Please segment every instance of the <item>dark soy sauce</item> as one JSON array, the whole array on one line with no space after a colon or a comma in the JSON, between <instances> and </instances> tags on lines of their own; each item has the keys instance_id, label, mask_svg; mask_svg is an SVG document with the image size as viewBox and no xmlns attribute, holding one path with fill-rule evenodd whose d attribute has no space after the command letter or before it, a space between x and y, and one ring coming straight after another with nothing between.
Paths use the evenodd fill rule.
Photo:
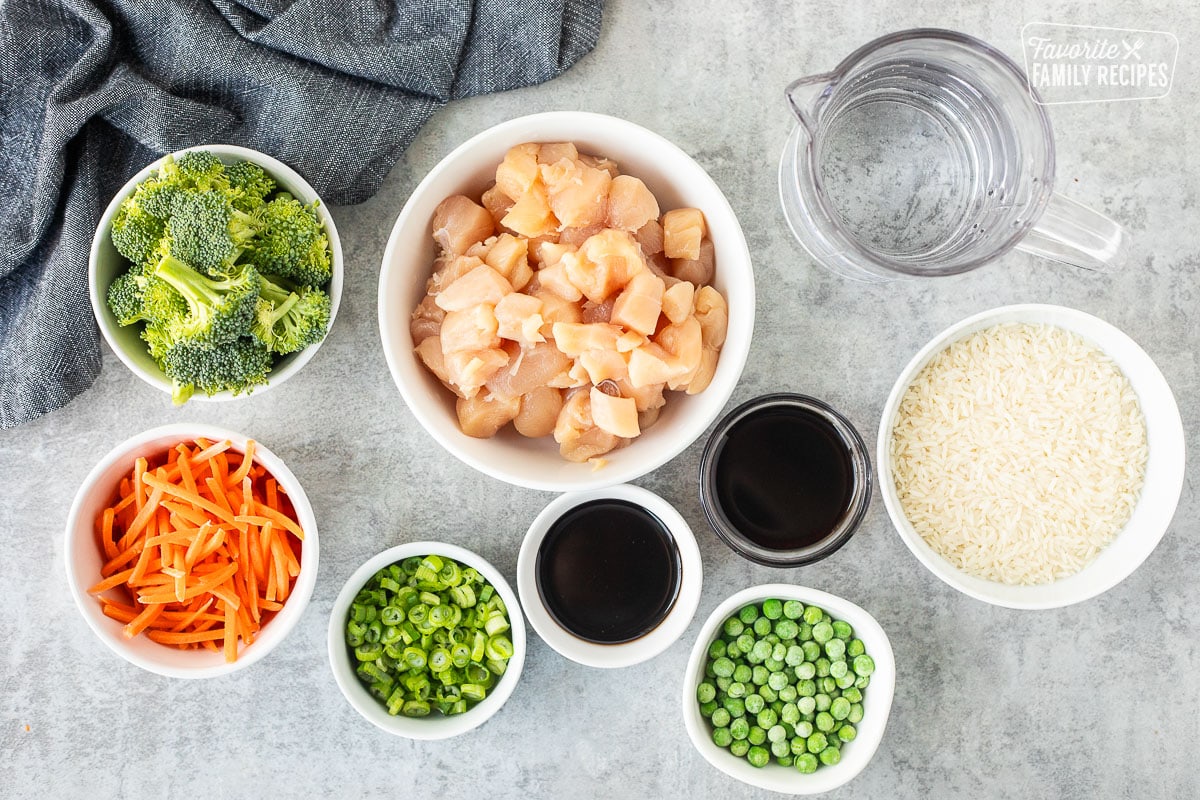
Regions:
<instances>
[{"instance_id":1,"label":"dark soy sauce","mask_svg":"<svg viewBox=\"0 0 1200 800\"><path fill-rule=\"evenodd\" d=\"M539 547L535 569L538 590L550 615L564 628L583 640L604 644L618 644L636 639L652 631L669 613L678 595L681 576L680 556L672 535L658 517L638 505L618 499L601 499L584 503L567 511L551 527Z\"/></svg>"},{"instance_id":2,"label":"dark soy sauce","mask_svg":"<svg viewBox=\"0 0 1200 800\"><path fill-rule=\"evenodd\" d=\"M830 534L848 510L853 490L853 469L848 448L830 422L808 410L774 405L749 414L730 429L717 456L715 468L715 495L727 519L745 538L763 548L773 550L793 550L811 546Z\"/></svg>"}]
</instances>

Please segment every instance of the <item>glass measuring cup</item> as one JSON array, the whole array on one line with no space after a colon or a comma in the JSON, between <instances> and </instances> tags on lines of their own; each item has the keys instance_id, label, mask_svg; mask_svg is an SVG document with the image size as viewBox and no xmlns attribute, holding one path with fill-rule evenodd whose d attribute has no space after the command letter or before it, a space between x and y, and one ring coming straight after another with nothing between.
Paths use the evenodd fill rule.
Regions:
<instances>
[{"instance_id":1,"label":"glass measuring cup","mask_svg":"<svg viewBox=\"0 0 1200 800\"><path fill-rule=\"evenodd\" d=\"M785 92L798 123L784 148L779 174L781 203L793 234L820 264L845 277L876 282L911 276L953 275L977 268L1014 248L1056 261L1098 271L1109 271L1122 239L1121 227L1106 217L1053 191L1055 159L1052 129L1044 107L1035 101L1023 71L1003 54L973 36L937 29L919 29L890 34L860 47L831 72L798 79Z\"/></svg>"}]
</instances>

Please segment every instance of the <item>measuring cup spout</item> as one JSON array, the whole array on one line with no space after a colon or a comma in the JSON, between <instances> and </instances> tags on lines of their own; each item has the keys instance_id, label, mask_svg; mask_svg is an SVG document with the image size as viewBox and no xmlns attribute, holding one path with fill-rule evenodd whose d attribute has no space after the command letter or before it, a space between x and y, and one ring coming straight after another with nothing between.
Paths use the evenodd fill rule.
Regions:
<instances>
[{"instance_id":1,"label":"measuring cup spout","mask_svg":"<svg viewBox=\"0 0 1200 800\"><path fill-rule=\"evenodd\" d=\"M792 111L811 138L815 133L817 112L820 102L831 94L835 81L835 76L829 73L798 78L785 89L785 94Z\"/></svg>"}]
</instances>

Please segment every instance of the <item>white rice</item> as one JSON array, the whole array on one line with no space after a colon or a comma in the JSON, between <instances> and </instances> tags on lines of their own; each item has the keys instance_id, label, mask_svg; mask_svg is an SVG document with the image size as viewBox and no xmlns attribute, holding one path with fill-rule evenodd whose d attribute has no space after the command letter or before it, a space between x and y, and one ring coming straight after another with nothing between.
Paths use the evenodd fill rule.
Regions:
<instances>
[{"instance_id":1,"label":"white rice","mask_svg":"<svg viewBox=\"0 0 1200 800\"><path fill-rule=\"evenodd\" d=\"M1148 451L1144 418L1129 381L1112 360L1072 332L1048 325L1004 324L969 335L940 352L921 371L903 396L892 437L891 454L896 488L904 515L933 549L966 573L1008 584L1043 584L1074 574L1093 560L1129 520L1142 486Z\"/></svg>"}]
</instances>

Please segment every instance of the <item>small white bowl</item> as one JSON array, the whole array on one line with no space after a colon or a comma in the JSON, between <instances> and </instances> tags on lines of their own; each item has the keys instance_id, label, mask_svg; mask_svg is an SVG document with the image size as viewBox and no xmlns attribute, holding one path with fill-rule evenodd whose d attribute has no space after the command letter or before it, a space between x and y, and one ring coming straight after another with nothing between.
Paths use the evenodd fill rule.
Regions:
<instances>
[{"instance_id":1,"label":"small white bowl","mask_svg":"<svg viewBox=\"0 0 1200 800\"><path fill-rule=\"evenodd\" d=\"M1061 607L1086 600L1109 589L1131 574L1152 552L1170 525L1182 488L1185 462L1184 434L1179 411L1168 383L1153 361L1129 336L1110 324L1081 311L1053 305L1025 304L1002 307L976 314L944 330L920 350L902 371L884 407L877 442L877 466L881 493L889 516L904 542L923 565L949 585L974 598L997 605L1019 609L1043 609ZM1077 334L1113 359L1128 379L1139 400L1147 428L1148 457L1143 488L1132 515L1120 533L1091 563L1075 574L1045 585L1009 585L966 574L932 549L916 531L905 516L896 491L890 443L900 404L909 384L932 358L958 339L995 325L1013 322L1054 325Z\"/></svg>"},{"instance_id":2,"label":"small white bowl","mask_svg":"<svg viewBox=\"0 0 1200 800\"><path fill-rule=\"evenodd\" d=\"M893 701L896 672L894 655L887 635L875 619L861 607L847 600L815 589L789 584L767 584L748 588L738 592L717 606L704 623L693 647L684 675L682 690L682 709L685 726L692 743L708 762L728 775L753 786L786 794L805 795L830 791L850 781L866 767L882 740ZM856 726L857 737L841 747L841 761L831 766L821 765L814 773L808 774L773 763L759 769L712 741L710 723L700 713L696 692L703 678L709 645L720 636L723 622L744 606L772 598L783 600L793 599L820 607L834 618L849 623L875 663L875 670L863 695L863 720Z\"/></svg>"},{"instance_id":3,"label":"small white bowl","mask_svg":"<svg viewBox=\"0 0 1200 800\"><path fill-rule=\"evenodd\" d=\"M414 190L396 222L386 246L380 275L378 312L384 352L395 383L414 416L439 444L465 463L494 478L529 488L560 492L607 486L635 479L672 459L697 439L718 416L731 395L745 364L750 344L755 306L754 282L749 252L738 219L717 184L695 161L670 141L631 122L603 115L583 112L550 112L510 120L478 134L445 157ZM421 299L436 256L430 225L435 208L446 197L463 192L477 198L495 176L495 171L510 146L528 142L572 141L584 152L615 159L623 173L639 177L653 191L663 210L693 206L703 211L716 252L715 287L728 299L730 325L714 379L706 390L694 396L672 393L656 424L626 447L606 455L603 469L563 460L552 438L526 439L509 429L490 439L476 439L463 434L457 422L454 396L426 369L415 354L410 329L411 314Z\"/></svg>"},{"instance_id":4,"label":"small white bowl","mask_svg":"<svg viewBox=\"0 0 1200 800\"><path fill-rule=\"evenodd\" d=\"M703 581L702 561L694 535L687 523L674 507L657 495L645 489L629 484L561 495L545 507L532 523L523 541L518 555L517 582L523 608L534 629L551 648L567 658L583 665L598 668L619 668L641 663L661 653L681 636L691 621L698 605ZM667 616L651 631L638 639L618 644L601 644L583 640L565 629L550 615L543 602L537 585L536 570L538 551L544 538L554 523L567 511L581 504L600 499L624 500L648 510L664 524L675 541L680 558L680 581L678 594Z\"/></svg>"},{"instance_id":5,"label":"small white bowl","mask_svg":"<svg viewBox=\"0 0 1200 800\"><path fill-rule=\"evenodd\" d=\"M334 601L327 636L329 659L334 677L344 697L357 712L380 729L392 734L416 740L438 740L452 737L474 729L493 716L510 697L521 675L527 648L526 632L517 597L501 573L482 557L462 547L440 542L422 541L397 545L374 556L352 574ZM347 616L355 597L372 576L381 569L412 556L424 556L430 554L440 555L475 569L496 589L508 610L513 653L503 674L483 700L461 715L446 716L436 713L420 718L390 715L384 705L370 694L367 688L358 680L345 639Z\"/></svg>"},{"instance_id":6,"label":"small white bowl","mask_svg":"<svg viewBox=\"0 0 1200 800\"><path fill-rule=\"evenodd\" d=\"M102 553L97 544L94 526L97 518L116 496L121 479L131 474L136 458L162 455L180 442L203 438L216 442L230 440L233 450L244 453L248 436L210 425L183 423L154 428L128 439L109 452L88 474L76 495L67 521L65 544L65 568L72 595L87 624L107 647L130 663L157 674L177 678L213 678L243 669L264 657L295 628L309 602L317 578L319 543L316 520L303 488L281 459L256 439L254 459L275 478L288 497L305 534L300 561L300 572L284 607L262 629L249 647L239 642L238 660L227 664L222 653L203 650L183 650L154 642L142 634L129 640L123 634L123 624L104 615L97 599L87 593L87 589L101 580Z\"/></svg>"},{"instance_id":7,"label":"small white bowl","mask_svg":"<svg viewBox=\"0 0 1200 800\"><path fill-rule=\"evenodd\" d=\"M89 289L92 309L102 335L117 357L136 375L150 385L171 395L172 383L150 355L140 335L141 325L119 326L106 300L109 284L130 267L130 262L115 249L110 234L112 221L122 202L133 193L137 185L159 169L166 155L136 173L113 198L101 216L91 245L88 269ZM227 164L248 160L263 168L279 186L307 205L319 200L316 212L328 234L332 259L332 277L327 291L331 301L329 326L330 330L339 307L343 281L343 255L335 223L328 209L311 185L292 168L270 156L252 149L234 145L208 144L176 151L172 158L193 150L208 150ZM277 358L265 385L255 387L252 393L235 395L228 390L210 396L198 391L191 399L195 401L229 401L260 394L281 384L301 369L315 354L320 346L320 341L300 351Z\"/></svg>"}]
</instances>

